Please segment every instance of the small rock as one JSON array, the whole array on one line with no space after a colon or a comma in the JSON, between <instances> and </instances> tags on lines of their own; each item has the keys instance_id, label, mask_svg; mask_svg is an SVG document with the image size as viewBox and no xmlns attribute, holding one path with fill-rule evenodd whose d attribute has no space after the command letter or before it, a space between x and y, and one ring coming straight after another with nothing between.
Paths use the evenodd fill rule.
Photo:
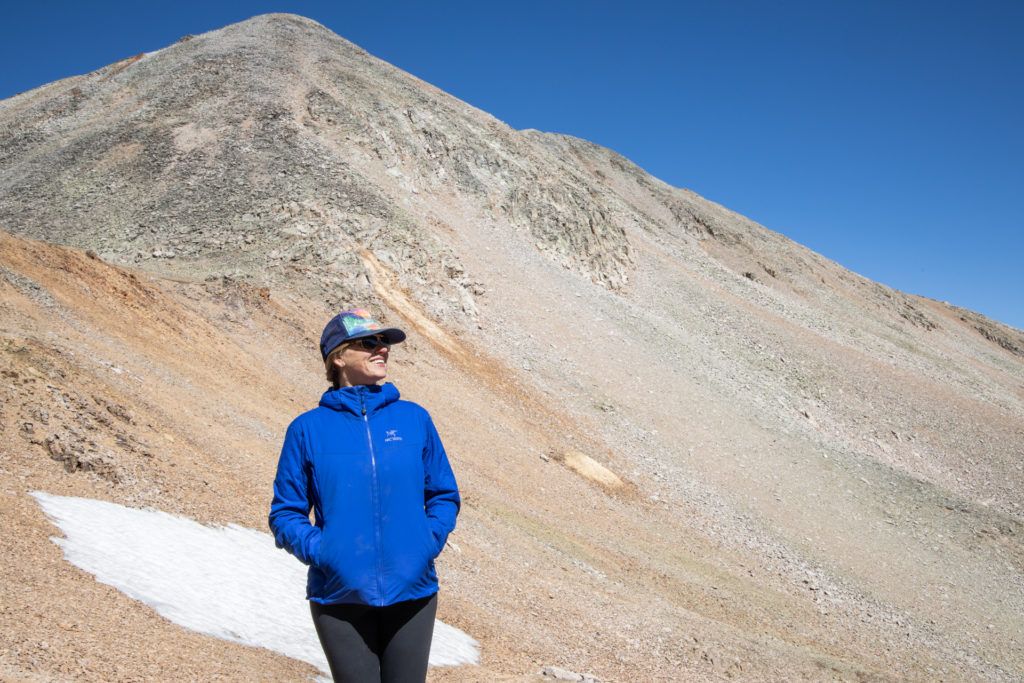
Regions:
<instances>
[{"instance_id":1,"label":"small rock","mask_svg":"<svg viewBox=\"0 0 1024 683\"><path fill-rule=\"evenodd\" d=\"M58 437L54 436L50 436L45 441L47 449L52 457L55 459L61 459L64 454L65 450Z\"/></svg>"},{"instance_id":2,"label":"small rock","mask_svg":"<svg viewBox=\"0 0 1024 683\"><path fill-rule=\"evenodd\" d=\"M106 409L109 413L129 424L134 424L134 417L131 411L130 411L125 407L115 403L107 404Z\"/></svg>"},{"instance_id":3,"label":"small rock","mask_svg":"<svg viewBox=\"0 0 1024 683\"><path fill-rule=\"evenodd\" d=\"M574 672L554 666L547 666L542 669L541 674L543 677L562 681L585 681L584 676L578 673ZM590 679L595 681L597 679Z\"/></svg>"}]
</instances>

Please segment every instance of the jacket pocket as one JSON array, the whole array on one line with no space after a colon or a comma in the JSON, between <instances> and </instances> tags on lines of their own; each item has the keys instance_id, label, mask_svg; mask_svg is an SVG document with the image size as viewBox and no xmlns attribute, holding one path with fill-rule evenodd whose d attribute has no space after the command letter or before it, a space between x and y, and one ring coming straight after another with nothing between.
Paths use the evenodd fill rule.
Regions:
<instances>
[{"instance_id":1,"label":"jacket pocket","mask_svg":"<svg viewBox=\"0 0 1024 683\"><path fill-rule=\"evenodd\" d=\"M425 542L427 549L427 556L428 560L434 560L440 553L440 548L438 548L437 540L429 524L429 520L425 519L424 526Z\"/></svg>"},{"instance_id":2,"label":"jacket pocket","mask_svg":"<svg viewBox=\"0 0 1024 683\"><path fill-rule=\"evenodd\" d=\"M317 532L314 542L314 547L311 556L311 563L313 567L322 568L323 549L325 538L325 536L322 529L317 528Z\"/></svg>"}]
</instances>

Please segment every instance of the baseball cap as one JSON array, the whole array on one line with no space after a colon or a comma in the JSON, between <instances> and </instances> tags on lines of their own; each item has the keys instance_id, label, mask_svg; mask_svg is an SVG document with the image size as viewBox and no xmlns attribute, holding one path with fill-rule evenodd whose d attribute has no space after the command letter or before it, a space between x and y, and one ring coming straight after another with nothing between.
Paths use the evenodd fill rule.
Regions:
<instances>
[{"instance_id":1,"label":"baseball cap","mask_svg":"<svg viewBox=\"0 0 1024 683\"><path fill-rule=\"evenodd\" d=\"M406 340L406 333L397 327L386 328L377 321L366 309L358 308L343 311L332 318L325 327L321 336L320 348L324 361L331 351L344 342L364 337L381 336L389 344L396 344Z\"/></svg>"}]
</instances>

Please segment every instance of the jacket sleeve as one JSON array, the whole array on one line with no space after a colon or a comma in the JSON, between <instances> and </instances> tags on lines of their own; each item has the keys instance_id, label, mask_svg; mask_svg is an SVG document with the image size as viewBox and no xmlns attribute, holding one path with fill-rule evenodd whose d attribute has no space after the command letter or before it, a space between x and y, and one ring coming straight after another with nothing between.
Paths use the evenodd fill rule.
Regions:
<instances>
[{"instance_id":1,"label":"jacket sleeve","mask_svg":"<svg viewBox=\"0 0 1024 683\"><path fill-rule=\"evenodd\" d=\"M314 564L318 555L321 530L309 522L309 514L314 500L312 480L302 438L301 429L294 421L287 430L279 461L273 488L274 494L268 521L274 536L277 547L285 549L306 564Z\"/></svg>"},{"instance_id":2,"label":"jacket sleeve","mask_svg":"<svg viewBox=\"0 0 1024 683\"><path fill-rule=\"evenodd\" d=\"M461 503L458 487L444 448L431 418L426 415L426 439L423 454L423 460L425 477L424 488L424 505L430 530L437 544L437 554L443 549L448 536L455 527L456 519Z\"/></svg>"}]
</instances>

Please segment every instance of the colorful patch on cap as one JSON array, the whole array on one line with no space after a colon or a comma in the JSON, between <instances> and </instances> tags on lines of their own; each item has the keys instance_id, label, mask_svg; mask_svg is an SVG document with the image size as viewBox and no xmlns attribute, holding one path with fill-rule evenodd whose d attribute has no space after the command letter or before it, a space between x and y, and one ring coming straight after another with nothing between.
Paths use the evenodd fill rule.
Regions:
<instances>
[{"instance_id":1,"label":"colorful patch on cap","mask_svg":"<svg viewBox=\"0 0 1024 683\"><path fill-rule=\"evenodd\" d=\"M353 309L342 314L342 322L345 328L347 336L350 338L357 335L382 329L382 325L372 318L371 314L366 309Z\"/></svg>"}]
</instances>

